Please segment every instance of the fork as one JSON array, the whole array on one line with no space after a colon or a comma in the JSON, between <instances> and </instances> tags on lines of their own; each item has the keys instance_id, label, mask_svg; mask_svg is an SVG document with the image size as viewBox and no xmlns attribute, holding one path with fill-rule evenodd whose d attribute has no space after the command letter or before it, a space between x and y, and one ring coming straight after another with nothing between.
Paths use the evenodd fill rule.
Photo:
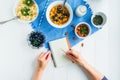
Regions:
<instances>
[{"instance_id":1,"label":"fork","mask_svg":"<svg viewBox=\"0 0 120 80\"><path fill-rule=\"evenodd\" d=\"M17 17L14 17L10 19L5 21L1 21L0 23L1 25L11 21L14 20L18 19L19 17L20 16L15 16Z\"/></svg>"}]
</instances>

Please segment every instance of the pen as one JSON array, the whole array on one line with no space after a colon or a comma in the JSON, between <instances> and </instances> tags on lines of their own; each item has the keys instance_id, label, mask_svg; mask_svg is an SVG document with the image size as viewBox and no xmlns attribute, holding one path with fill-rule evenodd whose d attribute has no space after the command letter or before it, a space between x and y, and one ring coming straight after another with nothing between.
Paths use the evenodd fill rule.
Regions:
<instances>
[{"instance_id":1,"label":"pen","mask_svg":"<svg viewBox=\"0 0 120 80\"><path fill-rule=\"evenodd\" d=\"M62 49L61 49L64 53L65 55L66 53L66 51Z\"/></svg>"},{"instance_id":2,"label":"pen","mask_svg":"<svg viewBox=\"0 0 120 80\"><path fill-rule=\"evenodd\" d=\"M53 54L51 54L52 62L53 60L54 67L56 67L56 64L54 59Z\"/></svg>"}]
</instances>

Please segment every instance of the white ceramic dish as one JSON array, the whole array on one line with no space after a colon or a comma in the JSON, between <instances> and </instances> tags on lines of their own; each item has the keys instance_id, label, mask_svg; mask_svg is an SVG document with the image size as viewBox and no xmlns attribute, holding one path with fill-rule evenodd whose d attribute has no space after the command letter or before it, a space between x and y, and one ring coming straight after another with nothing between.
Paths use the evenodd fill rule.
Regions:
<instances>
[{"instance_id":1,"label":"white ceramic dish","mask_svg":"<svg viewBox=\"0 0 120 80\"><path fill-rule=\"evenodd\" d=\"M75 13L76 11L76 15L79 17L80 17L84 16L87 12L87 7L83 5L81 5L77 7Z\"/></svg>"},{"instance_id":2,"label":"white ceramic dish","mask_svg":"<svg viewBox=\"0 0 120 80\"><path fill-rule=\"evenodd\" d=\"M64 4L63 3L63 1L55 1L51 3L48 7L46 13L46 17L49 24L56 28L63 28L69 25L71 22L73 18L73 11L71 7L67 2L65 5L65 6L68 10L70 14L69 20L64 24L62 25L57 25L53 23L50 19L49 14L50 16L50 10L55 6Z\"/></svg>"},{"instance_id":3,"label":"white ceramic dish","mask_svg":"<svg viewBox=\"0 0 120 80\"><path fill-rule=\"evenodd\" d=\"M29 23L34 21L38 16L39 12L39 8L36 2L33 0L35 4L37 7L37 12L38 12L36 17L32 20L28 21L22 20L18 18L18 21L25 23ZM16 9L20 1L21 0L17 0L15 3L13 10L13 11L14 16L18 16L16 14Z\"/></svg>"},{"instance_id":4,"label":"white ceramic dish","mask_svg":"<svg viewBox=\"0 0 120 80\"><path fill-rule=\"evenodd\" d=\"M94 26L98 28L102 28L105 24L107 22L107 18L105 14L102 12L98 12L94 14L93 14L91 18L91 22ZM102 16L103 20L103 23L100 25L95 25L93 22L93 18L97 15L98 15Z\"/></svg>"},{"instance_id":5,"label":"white ceramic dish","mask_svg":"<svg viewBox=\"0 0 120 80\"><path fill-rule=\"evenodd\" d=\"M80 22L80 24L79 22L75 28L75 33L78 38L83 39L89 36L90 36L92 30L91 29L90 25L88 23L84 22ZM89 34L85 37L81 37L77 34L76 30L79 25L81 25L82 24L86 24L88 26L89 30Z\"/></svg>"}]
</instances>

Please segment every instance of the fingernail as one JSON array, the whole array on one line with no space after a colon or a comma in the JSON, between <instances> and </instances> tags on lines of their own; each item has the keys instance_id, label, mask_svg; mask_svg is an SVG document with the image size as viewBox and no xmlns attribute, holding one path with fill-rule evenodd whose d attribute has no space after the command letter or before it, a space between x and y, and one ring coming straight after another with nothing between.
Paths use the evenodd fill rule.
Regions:
<instances>
[{"instance_id":1,"label":"fingernail","mask_svg":"<svg viewBox=\"0 0 120 80\"><path fill-rule=\"evenodd\" d=\"M48 59L49 53L46 57L46 61Z\"/></svg>"},{"instance_id":2,"label":"fingernail","mask_svg":"<svg viewBox=\"0 0 120 80\"><path fill-rule=\"evenodd\" d=\"M46 52L48 53L52 52L50 51Z\"/></svg>"}]
</instances>

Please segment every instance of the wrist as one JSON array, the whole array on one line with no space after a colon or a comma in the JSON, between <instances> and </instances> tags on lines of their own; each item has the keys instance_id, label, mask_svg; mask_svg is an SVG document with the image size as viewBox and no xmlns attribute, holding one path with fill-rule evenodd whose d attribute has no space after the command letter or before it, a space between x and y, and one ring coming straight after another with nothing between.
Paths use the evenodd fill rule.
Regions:
<instances>
[{"instance_id":1,"label":"wrist","mask_svg":"<svg viewBox=\"0 0 120 80\"><path fill-rule=\"evenodd\" d=\"M38 67L37 66L36 71L37 73L42 74L43 74L44 70L42 68Z\"/></svg>"},{"instance_id":2,"label":"wrist","mask_svg":"<svg viewBox=\"0 0 120 80\"><path fill-rule=\"evenodd\" d=\"M42 76L44 71L37 67L35 72L33 80L41 80Z\"/></svg>"},{"instance_id":3,"label":"wrist","mask_svg":"<svg viewBox=\"0 0 120 80\"><path fill-rule=\"evenodd\" d=\"M84 60L79 60L79 64L78 62L79 66L83 67L87 64L86 60L82 59Z\"/></svg>"}]
</instances>

